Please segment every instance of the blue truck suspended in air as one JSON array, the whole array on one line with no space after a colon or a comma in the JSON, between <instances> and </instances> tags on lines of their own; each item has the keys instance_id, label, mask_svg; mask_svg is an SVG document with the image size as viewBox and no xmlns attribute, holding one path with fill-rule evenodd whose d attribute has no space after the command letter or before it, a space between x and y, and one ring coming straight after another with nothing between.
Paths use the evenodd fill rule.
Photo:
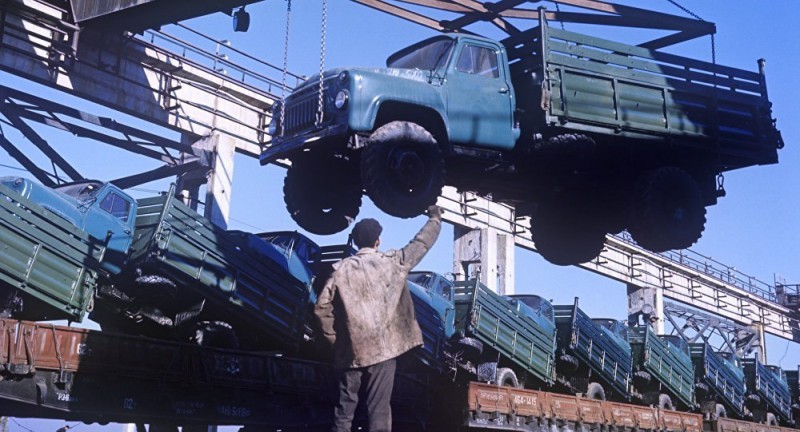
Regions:
<instances>
[{"instance_id":1,"label":"blue truck suspended in air","mask_svg":"<svg viewBox=\"0 0 800 432\"><path fill-rule=\"evenodd\" d=\"M756 73L550 27L541 11L539 26L499 41L464 33L438 35L390 55L384 68L337 68L312 77L271 109L270 140L261 155L261 164L290 159L284 185L286 209L300 226L319 235L343 231L359 211L363 191L384 213L405 218L418 215L440 195L445 184L491 196L493 200L516 206L516 215L531 215L531 236L544 259L563 265L589 261L601 252L606 234L628 230L640 246L657 252L691 246L701 237L706 221L706 208L726 194L720 182L724 171L777 162L784 141L776 127L766 89L763 61Z\"/></svg>"}]
</instances>

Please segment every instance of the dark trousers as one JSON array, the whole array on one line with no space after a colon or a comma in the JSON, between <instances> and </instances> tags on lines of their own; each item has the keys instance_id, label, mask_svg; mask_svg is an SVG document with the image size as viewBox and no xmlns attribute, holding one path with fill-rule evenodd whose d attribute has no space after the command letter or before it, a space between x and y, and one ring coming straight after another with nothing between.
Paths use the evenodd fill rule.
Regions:
<instances>
[{"instance_id":1,"label":"dark trousers","mask_svg":"<svg viewBox=\"0 0 800 432\"><path fill-rule=\"evenodd\" d=\"M332 432L350 432L354 415L362 387L366 405L368 418L369 432L390 432L392 420L390 403L396 367L396 359L392 359L367 367L341 370L339 384L339 399L335 411L335 417Z\"/></svg>"}]
</instances>

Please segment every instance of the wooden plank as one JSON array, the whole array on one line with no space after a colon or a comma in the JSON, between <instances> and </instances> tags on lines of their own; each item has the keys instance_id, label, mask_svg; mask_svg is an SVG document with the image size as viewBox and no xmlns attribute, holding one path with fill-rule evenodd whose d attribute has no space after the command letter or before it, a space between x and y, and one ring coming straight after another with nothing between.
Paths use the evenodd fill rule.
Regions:
<instances>
[{"instance_id":1,"label":"wooden plank","mask_svg":"<svg viewBox=\"0 0 800 432\"><path fill-rule=\"evenodd\" d=\"M706 71L720 75L728 75L751 81L761 81L761 76L756 72L721 65L672 54L648 49L577 33L567 31L552 27L548 27L548 38L565 40L610 51L655 61L683 66Z\"/></svg>"},{"instance_id":2,"label":"wooden plank","mask_svg":"<svg viewBox=\"0 0 800 432\"><path fill-rule=\"evenodd\" d=\"M740 76L732 75L713 74L709 72L698 72L683 65L673 65L648 61L634 57L623 55L613 52L602 51L585 45L572 45L557 41L549 42L552 63L563 57L552 53L560 53L568 57L572 57L582 62L593 60L603 65L608 66L607 73L613 76L628 77L634 71L648 72L646 76L661 77L665 79L676 78L688 82L700 82L718 86L725 90L736 91L743 91L760 95L763 91L759 80L747 80Z\"/></svg>"}]
</instances>

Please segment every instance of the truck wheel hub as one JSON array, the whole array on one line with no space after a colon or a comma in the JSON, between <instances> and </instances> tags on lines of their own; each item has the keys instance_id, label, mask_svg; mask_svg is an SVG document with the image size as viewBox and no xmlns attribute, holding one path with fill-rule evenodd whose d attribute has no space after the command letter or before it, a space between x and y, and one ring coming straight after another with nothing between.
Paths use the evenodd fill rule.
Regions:
<instances>
[{"instance_id":1,"label":"truck wheel hub","mask_svg":"<svg viewBox=\"0 0 800 432\"><path fill-rule=\"evenodd\" d=\"M425 166L424 162L417 152L406 150L395 150L390 156L388 166L389 170L393 175L397 183L403 186L404 189L412 190L420 187L421 181L423 177Z\"/></svg>"}]
</instances>

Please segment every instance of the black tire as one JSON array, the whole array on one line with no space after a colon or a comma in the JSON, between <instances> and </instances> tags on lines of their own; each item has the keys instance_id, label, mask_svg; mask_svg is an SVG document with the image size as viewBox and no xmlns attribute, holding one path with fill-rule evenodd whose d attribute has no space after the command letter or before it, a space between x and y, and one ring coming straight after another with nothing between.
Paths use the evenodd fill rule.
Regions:
<instances>
[{"instance_id":1,"label":"black tire","mask_svg":"<svg viewBox=\"0 0 800 432\"><path fill-rule=\"evenodd\" d=\"M652 379L652 377L650 373L646 371L635 371L633 375L633 377L638 386L644 386L650 383Z\"/></svg>"},{"instance_id":2,"label":"black tire","mask_svg":"<svg viewBox=\"0 0 800 432\"><path fill-rule=\"evenodd\" d=\"M549 176L554 175L561 177L572 174L586 165L596 152L596 143L588 136L580 134L561 134L536 143L530 148L527 156L530 166L537 174L543 171Z\"/></svg>"},{"instance_id":3,"label":"black tire","mask_svg":"<svg viewBox=\"0 0 800 432\"><path fill-rule=\"evenodd\" d=\"M602 251L605 245L605 230L590 222L591 215L578 206L560 203L542 203L531 219L531 234L537 250L548 262L561 266L573 265L589 261L597 257Z\"/></svg>"},{"instance_id":4,"label":"black tire","mask_svg":"<svg viewBox=\"0 0 800 432\"><path fill-rule=\"evenodd\" d=\"M197 324L194 336L194 342L199 346L229 349L239 349L239 340L231 325L222 321L202 321Z\"/></svg>"},{"instance_id":5,"label":"black tire","mask_svg":"<svg viewBox=\"0 0 800 432\"><path fill-rule=\"evenodd\" d=\"M501 367L497 368L496 379L495 383L498 385L516 388L521 388L520 383L516 374L511 368Z\"/></svg>"},{"instance_id":6,"label":"black tire","mask_svg":"<svg viewBox=\"0 0 800 432\"><path fill-rule=\"evenodd\" d=\"M435 204L445 182L445 163L441 150L433 136L421 126L409 122L395 121L382 126L371 135L361 155L361 179L367 194L379 209L392 216L406 218L418 216L431 205Z\"/></svg>"},{"instance_id":7,"label":"black tire","mask_svg":"<svg viewBox=\"0 0 800 432\"><path fill-rule=\"evenodd\" d=\"M164 301L177 298L178 290L175 283L168 278L158 275L141 275L135 278L136 288L135 297L140 298L158 299Z\"/></svg>"},{"instance_id":8,"label":"black tire","mask_svg":"<svg viewBox=\"0 0 800 432\"><path fill-rule=\"evenodd\" d=\"M762 405L762 400L760 396L756 394L750 394L745 397L745 398L744 402L747 408L751 410L758 407Z\"/></svg>"},{"instance_id":9,"label":"black tire","mask_svg":"<svg viewBox=\"0 0 800 432\"><path fill-rule=\"evenodd\" d=\"M635 187L630 225L628 229L632 237L640 246L655 252L662 252L673 249L682 249L691 246L702 236L706 221L706 213L701 190L692 176L682 169L675 167L663 167L647 173L640 178Z\"/></svg>"},{"instance_id":10,"label":"black tire","mask_svg":"<svg viewBox=\"0 0 800 432\"><path fill-rule=\"evenodd\" d=\"M716 404L715 409L715 417L714 419L726 418L728 417L726 408L721 404Z\"/></svg>"},{"instance_id":11,"label":"black tire","mask_svg":"<svg viewBox=\"0 0 800 432\"><path fill-rule=\"evenodd\" d=\"M658 408L660 409L671 410L675 410L675 408L672 400L670 396L663 393L659 395L658 400Z\"/></svg>"},{"instance_id":12,"label":"black tire","mask_svg":"<svg viewBox=\"0 0 800 432\"><path fill-rule=\"evenodd\" d=\"M292 159L292 165L288 168L284 182L284 200L288 211L294 221L305 230L318 235L328 235L343 231L354 221L359 212L362 202L362 192L356 164L348 159L331 155L323 157L305 156Z\"/></svg>"},{"instance_id":13,"label":"black tire","mask_svg":"<svg viewBox=\"0 0 800 432\"><path fill-rule=\"evenodd\" d=\"M467 337L461 337L457 342L458 346L465 348L473 354L478 355L482 353L483 349L483 343L475 338Z\"/></svg>"},{"instance_id":14,"label":"black tire","mask_svg":"<svg viewBox=\"0 0 800 432\"><path fill-rule=\"evenodd\" d=\"M579 363L577 359L573 356L569 354L562 354L559 358L559 366L557 370L567 372L574 372L578 369ZM569 368L569 371L565 370Z\"/></svg>"},{"instance_id":15,"label":"black tire","mask_svg":"<svg viewBox=\"0 0 800 432\"><path fill-rule=\"evenodd\" d=\"M590 382L588 385L585 397L589 399L602 400L606 400L606 396L605 391L603 387L600 383L596 382Z\"/></svg>"}]
</instances>

